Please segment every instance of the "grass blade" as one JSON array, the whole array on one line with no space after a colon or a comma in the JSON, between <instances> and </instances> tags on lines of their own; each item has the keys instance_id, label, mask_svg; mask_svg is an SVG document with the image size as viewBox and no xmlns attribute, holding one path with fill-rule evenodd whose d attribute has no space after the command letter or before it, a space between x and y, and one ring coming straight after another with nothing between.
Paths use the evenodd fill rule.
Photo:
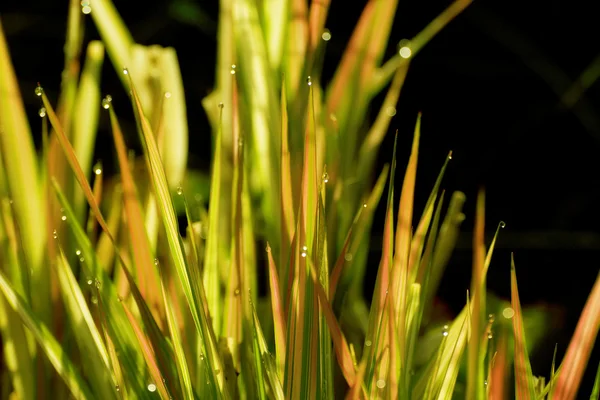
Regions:
<instances>
[{"instance_id":1,"label":"grass blade","mask_svg":"<svg viewBox=\"0 0 600 400\"><path fill-rule=\"evenodd\" d=\"M514 260L514 256L511 255L511 306L514 312L513 320L514 342L515 372L515 382L516 400L533 400L536 398L535 391L535 385L528 354L524 333L522 312L519 298Z\"/></svg>"},{"instance_id":2,"label":"grass blade","mask_svg":"<svg viewBox=\"0 0 600 400\"><path fill-rule=\"evenodd\" d=\"M59 252L57 263L57 270L61 290L71 325L87 368L89 368L89 377L94 392L104 399L115 399L116 395L114 378L110 372L108 354L82 292L63 251L59 246Z\"/></svg>"},{"instance_id":3,"label":"grass blade","mask_svg":"<svg viewBox=\"0 0 600 400\"><path fill-rule=\"evenodd\" d=\"M598 400L600 397L600 363L599 365L596 374L596 375L591 395L590 396L590 400Z\"/></svg>"},{"instance_id":4,"label":"grass blade","mask_svg":"<svg viewBox=\"0 0 600 400\"><path fill-rule=\"evenodd\" d=\"M221 397L223 388L223 380L222 375L215 375L215 370L222 370L222 362L219 358L216 345L207 317L204 312L198 287L192 283L179 231L177 219L174 213L173 205L156 141L148 122L144 115L136 90L130 78L129 82L132 93L132 101L135 115L139 127L138 131L144 152L145 159L150 173L152 184L157 201L159 212L164 226L172 264L175 268L198 332L201 336L207 353L210 368L209 377L210 386L218 387L218 396ZM124 70L125 75L129 75L128 71Z\"/></svg>"},{"instance_id":5,"label":"grass blade","mask_svg":"<svg viewBox=\"0 0 600 400\"><path fill-rule=\"evenodd\" d=\"M279 379L283 380L285 364L286 345L285 341L286 323L286 318L283 306L278 275L277 270L269 244L267 243L268 262L269 270L269 278L272 310L274 322L274 326L276 363Z\"/></svg>"},{"instance_id":6,"label":"grass blade","mask_svg":"<svg viewBox=\"0 0 600 400\"><path fill-rule=\"evenodd\" d=\"M473 295L472 300L472 311L470 321L470 337L468 350L467 379L467 400L479 400L484 398L484 369L482 353L483 347L481 341L481 333L483 329L485 309L485 291L486 283L484 270L485 258L484 228L485 224L485 196L483 191L479 191L477 199L477 203L475 229L473 239L473 256L472 279L471 291Z\"/></svg>"},{"instance_id":7,"label":"grass blade","mask_svg":"<svg viewBox=\"0 0 600 400\"><path fill-rule=\"evenodd\" d=\"M30 330L44 352L75 398L80 399L93 399L94 397L87 384L71 360L66 355L63 349L44 323L37 317L33 313L31 309L23 300L12 288L4 273L0 271L0 289L11 308L18 313L24 323Z\"/></svg>"},{"instance_id":8,"label":"grass blade","mask_svg":"<svg viewBox=\"0 0 600 400\"><path fill-rule=\"evenodd\" d=\"M600 273L597 278L579 319L575 332L568 348L561 366L562 372L559 374L554 393L552 399L564 399L575 398L595 342L600 328Z\"/></svg>"}]
</instances>

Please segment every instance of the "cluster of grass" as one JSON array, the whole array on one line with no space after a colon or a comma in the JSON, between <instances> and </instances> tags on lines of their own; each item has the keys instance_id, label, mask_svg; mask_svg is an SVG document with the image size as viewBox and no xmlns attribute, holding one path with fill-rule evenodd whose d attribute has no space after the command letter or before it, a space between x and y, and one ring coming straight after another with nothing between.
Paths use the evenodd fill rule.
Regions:
<instances>
[{"instance_id":1,"label":"cluster of grass","mask_svg":"<svg viewBox=\"0 0 600 400\"><path fill-rule=\"evenodd\" d=\"M470 0L456 0L413 39L401 42L396 56L383 60L398 0L368 1L330 86L322 88L320 74L329 32L324 28L329 2L220 0L216 89L203 103L213 127L213 154L209 188L196 171L186 171L188 138L183 86L174 49L136 45L110 0L70 1L62 89L55 108L39 84L42 149L36 152L0 22L0 327L3 361L0 371L0 399L68 398L281 399L384 398L388 399L513 398L510 370L514 368L514 392L518 399L574 399L600 326L600 278L596 281L564 359L556 368L553 362L549 381L533 376L528 357L532 342L524 340L527 322L519 301L514 261L511 270L511 303L486 301L486 276L496 240L484 247L484 193L477 200L472 282L463 311L452 321L438 321L432 312L434 296L463 222L464 193L445 194L440 185L451 154L446 158L421 216L414 215L413 201L420 139L420 116L416 116L413 142L395 214L396 147L386 168L376 172L375 156L389 127L410 61L438 31L470 4ZM130 98L142 151L138 159L128 148L110 96L101 97L100 74L106 51ZM373 214L385 191L387 195L383 248L372 300L362 294ZM101 163L93 161L98 119L110 119L119 175L105 181ZM83 18L93 18L102 40L88 43L81 68ZM372 125L365 126L368 104L385 88L385 101ZM598 399L600 380L597 376L592 398ZM188 220L182 235L177 217Z\"/></svg>"}]
</instances>

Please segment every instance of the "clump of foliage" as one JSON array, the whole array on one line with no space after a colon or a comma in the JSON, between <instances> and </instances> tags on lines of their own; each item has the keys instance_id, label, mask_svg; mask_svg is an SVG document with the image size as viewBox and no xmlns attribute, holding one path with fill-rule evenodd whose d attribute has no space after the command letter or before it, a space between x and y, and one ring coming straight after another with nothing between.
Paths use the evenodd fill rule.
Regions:
<instances>
[{"instance_id":1,"label":"clump of foliage","mask_svg":"<svg viewBox=\"0 0 600 400\"><path fill-rule=\"evenodd\" d=\"M0 398L93 398L254 399L372 398L429 399L437 398L500 399L509 397L509 371L513 364L517 399L574 399L600 325L600 278L595 283L565 357L547 383L532 374L513 261L511 272L512 303L491 305L486 299L486 277L496 238L486 250L484 242L484 193L477 200L472 283L464 309L453 321L441 323L432 317L432 300L463 221L464 193L452 193L447 208L441 182L452 153L447 156L421 216L415 216L413 201L421 130L418 115L396 214L394 209L396 162L395 146L387 167L376 172L375 157L390 124L410 61L438 31L469 5L470 0L456 0L414 38L400 43L398 54L382 62L398 1L368 1L330 86L322 88L320 75L326 44L331 35L324 27L330 2L221 0L215 91L203 101L213 127L213 153L210 180L187 168L188 135L183 85L174 49L136 45L110 0L83 2L70 1L62 90L55 109L39 85L42 149L37 154L0 24L0 331L3 357ZM129 150L110 95L101 99L100 73L106 51L130 97L143 155L138 159ZM363 298L362 287L373 214L387 186L383 249L372 300ZM110 119L120 175L110 179L93 159L99 117ZM90 14L103 40L88 43L81 69L83 18ZM365 130L366 111L375 95L386 88L384 104L372 125ZM265 275L269 293L259 294L259 280ZM180 234L179 215L187 220L184 234ZM598 377L593 396L598 398Z\"/></svg>"}]
</instances>

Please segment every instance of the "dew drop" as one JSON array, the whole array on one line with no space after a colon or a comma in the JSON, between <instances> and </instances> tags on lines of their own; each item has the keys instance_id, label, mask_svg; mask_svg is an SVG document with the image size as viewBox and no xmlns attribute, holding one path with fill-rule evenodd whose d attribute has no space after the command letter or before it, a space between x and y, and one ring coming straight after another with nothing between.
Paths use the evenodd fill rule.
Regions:
<instances>
[{"instance_id":1,"label":"dew drop","mask_svg":"<svg viewBox=\"0 0 600 400\"><path fill-rule=\"evenodd\" d=\"M83 14L87 15L91 13L92 9L89 1L81 1L80 3L82 8L81 9Z\"/></svg>"},{"instance_id":2,"label":"dew drop","mask_svg":"<svg viewBox=\"0 0 600 400\"><path fill-rule=\"evenodd\" d=\"M447 160L452 160L453 156L453 152L451 151L450 151L447 157L449 159Z\"/></svg>"},{"instance_id":3,"label":"dew drop","mask_svg":"<svg viewBox=\"0 0 600 400\"><path fill-rule=\"evenodd\" d=\"M490 341L493 337L493 334L491 330L489 331L488 332L487 337Z\"/></svg>"},{"instance_id":4,"label":"dew drop","mask_svg":"<svg viewBox=\"0 0 600 400\"><path fill-rule=\"evenodd\" d=\"M57 231L55 228L53 231L53 238L56 239L57 239L58 236Z\"/></svg>"},{"instance_id":5,"label":"dew drop","mask_svg":"<svg viewBox=\"0 0 600 400\"><path fill-rule=\"evenodd\" d=\"M204 361L205 358L203 354L200 355L200 360Z\"/></svg>"},{"instance_id":6,"label":"dew drop","mask_svg":"<svg viewBox=\"0 0 600 400\"><path fill-rule=\"evenodd\" d=\"M36 96L41 97L43 95L44 91L42 87L38 84L38 86L36 87L34 92Z\"/></svg>"},{"instance_id":7,"label":"dew drop","mask_svg":"<svg viewBox=\"0 0 600 400\"><path fill-rule=\"evenodd\" d=\"M130 74L129 73L128 68L124 68L123 70L123 74L126 75Z\"/></svg>"},{"instance_id":8,"label":"dew drop","mask_svg":"<svg viewBox=\"0 0 600 400\"><path fill-rule=\"evenodd\" d=\"M386 108L386 114L391 117L395 116L397 111L395 107L391 106L390 106Z\"/></svg>"},{"instance_id":9,"label":"dew drop","mask_svg":"<svg viewBox=\"0 0 600 400\"><path fill-rule=\"evenodd\" d=\"M503 310L502 314L504 318L509 319L513 318L513 317L515 313L514 309L510 308L512 307L508 307Z\"/></svg>"},{"instance_id":10,"label":"dew drop","mask_svg":"<svg viewBox=\"0 0 600 400\"><path fill-rule=\"evenodd\" d=\"M488 320L491 324L492 323L495 321L495 315L493 314L489 314L488 316Z\"/></svg>"},{"instance_id":11,"label":"dew drop","mask_svg":"<svg viewBox=\"0 0 600 400\"><path fill-rule=\"evenodd\" d=\"M93 281L91 278L88 278L87 283L88 285L92 285Z\"/></svg>"},{"instance_id":12,"label":"dew drop","mask_svg":"<svg viewBox=\"0 0 600 400\"><path fill-rule=\"evenodd\" d=\"M225 108L224 107L224 103L223 102L219 102L218 107L221 109Z\"/></svg>"},{"instance_id":13,"label":"dew drop","mask_svg":"<svg viewBox=\"0 0 600 400\"><path fill-rule=\"evenodd\" d=\"M61 218L62 221L66 221L67 220L67 216L63 213L66 211L62 208L60 210L62 215Z\"/></svg>"},{"instance_id":14,"label":"dew drop","mask_svg":"<svg viewBox=\"0 0 600 400\"><path fill-rule=\"evenodd\" d=\"M353 259L353 255L350 253L346 253L344 257L346 261L351 261Z\"/></svg>"},{"instance_id":15,"label":"dew drop","mask_svg":"<svg viewBox=\"0 0 600 400\"><path fill-rule=\"evenodd\" d=\"M165 91L164 97L168 99L171 98L172 95L171 92L167 91L166 93Z\"/></svg>"},{"instance_id":16,"label":"dew drop","mask_svg":"<svg viewBox=\"0 0 600 400\"><path fill-rule=\"evenodd\" d=\"M231 69L230 71L231 75L235 75L236 71L236 65L234 64L231 65Z\"/></svg>"},{"instance_id":17,"label":"dew drop","mask_svg":"<svg viewBox=\"0 0 600 400\"><path fill-rule=\"evenodd\" d=\"M301 255L304 259L307 255L307 253L303 251L301 254Z\"/></svg>"},{"instance_id":18,"label":"dew drop","mask_svg":"<svg viewBox=\"0 0 600 400\"><path fill-rule=\"evenodd\" d=\"M500 221L500 222L499 224L500 228L504 228L506 227L506 223L504 221Z\"/></svg>"},{"instance_id":19,"label":"dew drop","mask_svg":"<svg viewBox=\"0 0 600 400\"><path fill-rule=\"evenodd\" d=\"M307 78L307 82L308 86L311 86L312 85L312 81L311 76L308 76Z\"/></svg>"},{"instance_id":20,"label":"dew drop","mask_svg":"<svg viewBox=\"0 0 600 400\"><path fill-rule=\"evenodd\" d=\"M237 296L241 295L240 294L240 289L238 288L237 287L234 291L234 295Z\"/></svg>"},{"instance_id":21,"label":"dew drop","mask_svg":"<svg viewBox=\"0 0 600 400\"><path fill-rule=\"evenodd\" d=\"M75 253L77 254L75 255L79 255L77 256L81 255L81 250L77 249Z\"/></svg>"},{"instance_id":22,"label":"dew drop","mask_svg":"<svg viewBox=\"0 0 600 400\"><path fill-rule=\"evenodd\" d=\"M96 296L92 296L91 298L91 302L94 304L98 304L98 298Z\"/></svg>"},{"instance_id":23,"label":"dew drop","mask_svg":"<svg viewBox=\"0 0 600 400\"><path fill-rule=\"evenodd\" d=\"M324 41L328 41L331 40L331 32L327 29L325 29L321 36L321 37Z\"/></svg>"},{"instance_id":24,"label":"dew drop","mask_svg":"<svg viewBox=\"0 0 600 400\"><path fill-rule=\"evenodd\" d=\"M159 260L160 259L156 258L154 260L154 265L157 266L160 264Z\"/></svg>"},{"instance_id":25,"label":"dew drop","mask_svg":"<svg viewBox=\"0 0 600 400\"><path fill-rule=\"evenodd\" d=\"M484 386L487 386L488 385L488 381L486 380L484 380Z\"/></svg>"},{"instance_id":26,"label":"dew drop","mask_svg":"<svg viewBox=\"0 0 600 400\"><path fill-rule=\"evenodd\" d=\"M404 39L399 42L398 47L398 52L401 58L407 59L411 57L412 56L412 52L410 40Z\"/></svg>"},{"instance_id":27,"label":"dew drop","mask_svg":"<svg viewBox=\"0 0 600 400\"><path fill-rule=\"evenodd\" d=\"M98 289L100 289L101 285L100 281L97 278L94 283L95 283L95 287Z\"/></svg>"},{"instance_id":28,"label":"dew drop","mask_svg":"<svg viewBox=\"0 0 600 400\"><path fill-rule=\"evenodd\" d=\"M446 337L449 335L449 327L448 325L444 325L442 329L442 334L445 338Z\"/></svg>"},{"instance_id":29,"label":"dew drop","mask_svg":"<svg viewBox=\"0 0 600 400\"><path fill-rule=\"evenodd\" d=\"M101 175L102 173L102 166L100 162L97 162L94 166L93 168L95 175Z\"/></svg>"},{"instance_id":30,"label":"dew drop","mask_svg":"<svg viewBox=\"0 0 600 400\"><path fill-rule=\"evenodd\" d=\"M367 203L363 203L363 208L367 208Z\"/></svg>"},{"instance_id":31,"label":"dew drop","mask_svg":"<svg viewBox=\"0 0 600 400\"><path fill-rule=\"evenodd\" d=\"M84 262L85 261L84 257L80 257L79 260L80 262Z\"/></svg>"},{"instance_id":32,"label":"dew drop","mask_svg":"<svg viewBox=\"0 0 600 400\"><path fill-rule=\"evenodd\" d=\"M378 379L380 380L377 380L376 384L379 389L383 389L386 385L385 381L382 379Z\"/></svg>"},{"instance_id":33,"label":"dew drop","mask_svg":"<svg viewBox=\"0 0 600 400\"><path fill-rule=\"evenodd\" d=\"M38 112L38 115L42 118L46 116L47 114L45 107L41 107Z\"/></svg>"},{"instance_id":34,"label":"dew drop","mask_svg":"<svg viewBox=\"0 0 600 400\"><path fill-rule=\"evenodd\" d=\"M149 383L151 384L148 384L147 388L149 392L155 392L157 388L155 384L153 383Z\"/></svg>"},{"instance_id":35,"label":"dew drop","mask_svg":"<svg viewBox=\"0 0 600 400\"><path fill-rule=\"evenodd\" d=\"M183 194L183 190L182 186L178 186L177 189L177 193L178 195L182 195Z\"/></svg>"},{"instance_id":36,"label":"dew drop","mask_svg":"<svg viewBox=\"0 0 600 400\"><path fill-rule=\"evenodd\" d=\"M372 341L370 340L366 340L365 342L365 346L368 347L370 347L372 345Z\"/></svg>"},{"instance_id":37,"label":"dew drop","mask_svg":"<svg viewBox=\"0 0 600 400\"><path fill-rule=\"evenodd\" d=\"M118 392L120 392L120 386L119 385L115 385L115 390Z\"/></svg>"},{"instance_id":38,"label":"dew drop","mask_svg":"<svg viewBox=\"0 0 600 400\"><path fill-rule=\"evenodd\" d=\"M110 95L106 95L102 100L101 104L104 109L109 109L111 106L112 100L112 96Z\"/></svg>"},{"instance_id":39,"label":"dew drop","mask_svg":"<svg viewBox=\"0 0 600 400\"><path fill-rule=\"evenodd\" d=\"M302 250L305 251L307 251L307 246L302 246Z\"/></svg>"},{"instance_id":40,"label":"dew drop","mask_svg":"<svg viewBox=\"0 0 600 400\"><path fill-rule=\"evenodd\" d=\"M268 242L265 248L265 250L268 254L269 253L271 252L271 248L269 243Z\"/></svg>"},{"instance_id":41,"label":"dew drop","mask_svg":"<svg viewBox=\"0 0 600 400\"><path fill-rule=\"evenodd\" d=\"M323 182L328 183L329 181L329 176L327 172L324 172L322 176Z\"/></svg>"}]
</instances>

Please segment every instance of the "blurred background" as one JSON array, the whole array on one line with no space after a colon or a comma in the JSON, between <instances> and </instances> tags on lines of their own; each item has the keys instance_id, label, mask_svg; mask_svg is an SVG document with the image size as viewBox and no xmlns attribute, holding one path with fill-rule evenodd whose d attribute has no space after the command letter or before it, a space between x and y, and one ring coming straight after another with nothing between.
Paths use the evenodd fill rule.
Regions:
<instances>
[{"instance_id":1,"label":"blurred background","mask_svg":"<svg viewBox=\"0 0 600 400\"><path fill-rule=\"evenodd\" d=\"M557 0L524 2L516 0L494 1L477 0L420 52L412 62L390 131L379 156L380 167L391 160L394 129L399 129L398 186L402 180L417 112L423 112L421 149L417 179L416 211L419 216L448 150L454 153L443 187L449 192L459 189L467 194L463 232L440 288L440 297L450 313L462 309L471 274L471 243L475 196L480 185L486 188L486 238L490 241L499 221L505 221L488 276L488 289L504 299L510 296L510 253L514 251L522 304L549 307L553 323L543 332L543 340L532 356L534 374L548 375L555 343L560 361L600 268L600 82L600 28L594 2ZM190 132L190 168L208 171L210 164L210 128L200 100L211 91L214 79L218 1L190 0L135 1L113 0L137 43L171 46L177 50L185 86ZM41 82L52 101L56 100L60 83L68 1L30 1L1 0L0 14L33 131L39 132L39 99L33 94L37 82ZM365 2L333 0L326 26L331 32L324 68L325 82L332 76ZM400 4L388 49L388 57L395 52L398 41L412 37L449 4L450 0L404 1ZM104 94L111 94L122 125L135 142L135 122L125 93L109 60L105 60L102 86ZM114 164L108 118L101 117L96 158L102 159L108 174ZM372 243L373 273L365 283L365 291L370 294L379 260L384 214L382 206L376 215ZM580 394L589 394L600 354L596 344ZM88 18L85 36L87 41L99 37Z\"/></svg>"}]
</instances>

